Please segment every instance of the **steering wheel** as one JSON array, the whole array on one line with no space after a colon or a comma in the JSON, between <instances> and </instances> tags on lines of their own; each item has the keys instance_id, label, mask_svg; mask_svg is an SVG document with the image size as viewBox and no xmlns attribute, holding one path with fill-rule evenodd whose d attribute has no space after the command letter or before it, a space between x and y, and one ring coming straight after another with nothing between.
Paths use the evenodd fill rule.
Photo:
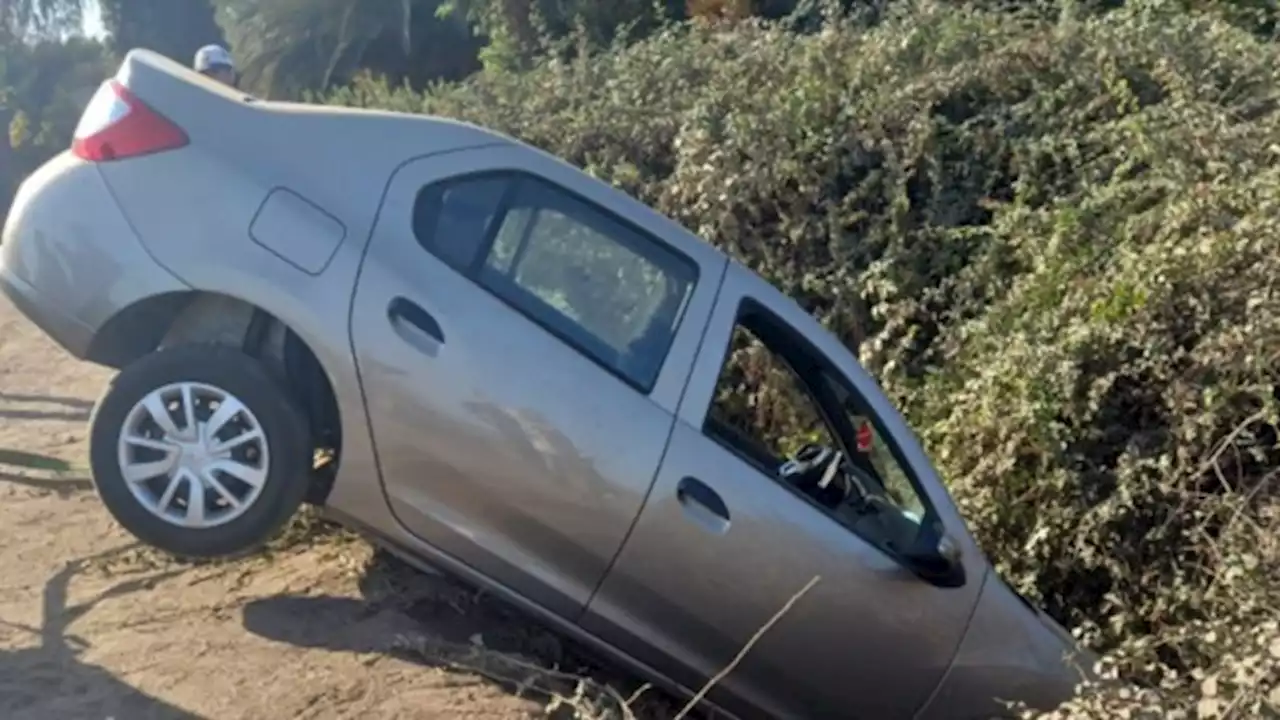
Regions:
<instances>
[{"instance_id":1,"label":"steering wheel","mask_svg":"<svg viewBox=\"0 0 1280 720\"><path fill-rule=\"evenodd\" d=\"M818 443L807 443L791 456L778 470L779 477L785 482L794 486L825 507L833 509L851 501L856 501L865 495L866 491L855 476L846 471L845 460L842 452Z\"/></svg>"}]
</instances>

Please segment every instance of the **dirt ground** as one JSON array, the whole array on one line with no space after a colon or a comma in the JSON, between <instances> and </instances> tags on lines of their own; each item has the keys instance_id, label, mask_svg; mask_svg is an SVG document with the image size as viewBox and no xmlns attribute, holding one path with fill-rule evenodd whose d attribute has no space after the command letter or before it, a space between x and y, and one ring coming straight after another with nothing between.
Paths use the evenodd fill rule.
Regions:
<instances>
[{"instance_id":1,"label":"dirt ground","mask_svg":"<svg viewBox=\"0 0 1280 720\"><path fill-rule=\"evenodd\" d=\"M513 652L577 673L580 668L555 637L534 628L500 607L446 581L413 572L363 543L311 521L292 528L289 541L261 556L233 563L177 564L138 546L107 516L82 469L86 462L87 417L109 374L103 369L74 361L0 299L0 717L10 720L92 720L322 718L518 718L545 716L546 697L521 698L511 684L541 685L548 677L484 648ZM37 467L11 450L71 463L71 471Z\"/></svg>"}]
</instances>

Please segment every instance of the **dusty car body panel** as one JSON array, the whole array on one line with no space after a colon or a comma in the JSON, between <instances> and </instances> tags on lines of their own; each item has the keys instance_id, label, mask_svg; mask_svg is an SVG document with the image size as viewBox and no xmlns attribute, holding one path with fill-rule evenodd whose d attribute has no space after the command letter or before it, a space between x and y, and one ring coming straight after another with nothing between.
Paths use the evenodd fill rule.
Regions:
<instances>
[{"instance_id":1,"label":"dusty car body panel","mask_svg":"<svg viewBox=\"0 0 1280 720\"><path fill-rule=\"evenodd\" d=\"M404 526L443 551L466 559L476 569L564 617L576 618L607 570L641 506L670 433L672 417L726 260L700 241L675 235L663 238L698 257L701 278L681 322L685 328L650 397L641 395L424 250L410 227L415 198L423 187L465 171L527 173L571 184L575 171L537 152L510 146L465 150L441 159L431 157L405 164L392 179L357 288L352 311L352 335L391 508ZM399 298L412 303L438 321L443 340L425 336L410 325L387 321L388 307ZM591 200L616 213L644 216L637 203L603 186L589 189Z\"/></svg>"},{"instance_id":2,"label":"dusty car body panel","mask_svg":"<svg viewBox=\"0 0 1280 720\"><path fill-rule=\"evenodd\" d=\"M257 102L151 53L135 50L125 60L117 79L188 133L190 145L168 152L94 165L64 154L27 180L10 215L0 250L0 288L51 336L78 357L102 359L93 349L116 322L167 297L217 297L264 310L307 345L323 369L342 418L342 460L325 511L416 563L437 567L498 593L602 653L678 691L693 692L724 666L807 582L818 579L708 698L737 717L983 717L998 712L997 695L1050 705L1071 692L1060 654L1071 644L1056 625L1011 592L994 574L912 431L849 350L784 294L665 216L549 155L497 133L440 118ZM838 516L713 434L710 411L731 339L748 313L799 360L840 443L851 444L853 423L871 418L884 456L909 482L921 510ZM551 322L558 299L527 303L517 266L543 211L576 219L663 267L649 322L625 345L598 344ZM477 226L443 222L446 196L478 179L492 181L493 203ZM288 234L289 212L271 216L271 243L250 232L270 198L283 194L320 214L296 212L298 232L320 234L315 249ZM919 537L946 549L946 570L921 570ZM509 222L523 232L514 259L492 261ZM599 278L565 274L566 293L600 286ZM155 340L182 335L161 312Z\"/></svg>"},{"instance_id":3,"label":"dusty car body panel","mask_svg":"<svg viewBox=\"0 0 1280 720\"><path fill-rule=\"evenodd\" d=\"M977 606L962 643L945 677L928 704L917 716L921 720L944 720L955 716L957 708L979 707L994 697L1009 699L1020 697L1058 694L1068 697L1074 689L1067 675L1046 675L1043 669L1065 662L1078 667L1080 677L1093 677L1093 657L1085 652L1071 658L1065 655L1072 644L1063 630L1011 590L995 572L989 572L983 584ZM1032 612L1018 612L1019 606Z\"/></svg>"},{"instance_id":4,"label":"dusty car body panel","mask_svg":"<svg viewBox=\"0 0 1280 720\"><path fill-rule=\"evenodd\" d=\"M681 659L691 683L724 667L766 621L815 576L820 580L779 623L782 632L766 634L725 685L735 695L747 697L775 682L798 690L793 696L760 697L755 703L781 717L846 713L851 717L906 717L924 702L947 669L966 630L988 564L975 546L967 543L962 553L971 581L959 588L938 588L920 581L896 560L809 505L797 502L788 490L705 435L701 430L740 303L757 302L813 338L827 337L794 302L740 264L730 264L668 450L647 503L626 546L583 621L583 627L637 655L660 655ZM719 524L692 522L677 493L682 479L690 477L703 481L723 498L730 517ZM821 349L839 364L847 381L869 398L880 394L847 349L837 343ZM964 528L919 448L906 448L922 481L932 485L934 503L947 505L949 527ZM869 688L892 687L894 692L849 693L846 684L849 677L859 677ZM897 413L886 406L879 408L887 425ZM727 558L751 558L751 562L733 562Z\"/></svg>"},{"instance_id":5,"label":"dusty car body panel","mask_svg":"<svg viewBox=\"0 0 1280 720\"><path fill-rule=\"evenodd\" d=\"M2 278L10 294L30 317L73 355L84 356L96 331L121 309L147 297L190 290L189 286L168 272L138 272L139 268L156 267L101 176L100 168L63 152L40 168L22 185L9 211L9 219L0 247L4 270ZM58 304L33 302L38 295L58 297Z\"/></svg>"}]
</instances>

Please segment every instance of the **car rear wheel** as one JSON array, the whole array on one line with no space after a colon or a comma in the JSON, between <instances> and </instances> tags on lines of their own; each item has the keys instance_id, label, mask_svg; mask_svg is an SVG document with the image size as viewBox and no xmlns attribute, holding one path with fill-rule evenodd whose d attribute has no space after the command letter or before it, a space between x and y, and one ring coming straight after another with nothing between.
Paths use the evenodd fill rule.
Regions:
<instances>
[{"instance_id":1,"label":"car rear wheel","mask_svg":"<svg viewBox=\"0 0 1280 720\"><path fill-rule=\"evenodd\" d=\"M90 456L96 489L111 515L137 539L173 555L204 558L232 556L251 552L275 535L298 509L307 491L312 457L305 417L284 388L261 362L234 348L203 345L184 345L157 351L122 370L98 402L91 420Z\"/></svg>"}]
</instances>

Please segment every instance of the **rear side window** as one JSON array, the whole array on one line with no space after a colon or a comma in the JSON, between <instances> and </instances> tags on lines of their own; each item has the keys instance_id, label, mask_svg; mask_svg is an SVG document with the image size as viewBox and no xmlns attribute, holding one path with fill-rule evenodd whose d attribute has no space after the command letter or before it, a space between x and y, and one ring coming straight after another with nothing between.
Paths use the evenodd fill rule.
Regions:
<instances>
[{"instance_id":1,"label":"rear side window","mask_svg":"<svg viewBox=\"0 0 1280 720\"><path fill-rule=\"evenodd\" d=\"M472 267L482 249L490 227L500 208L504 193L510 185L510 179L495 176L470 180L464 183L439 184L426 187L420 192L414 207L413 230L420 243L446 263L462 272Z\"/></svg>"},{"instance_id":2,"label":"rear side window","mask_svg":"<svg viewBox=\"0 0 1280 720\"><path fill-rule=\"evenodd\" d=\"M415 209L414 229L420 242L445 262L464 273L531 320L645 393L653 388L697 279L696 264L664 244L598 207L542 180L506 173L457 179L423 188Z\"/></svg>"}]
</instances>

